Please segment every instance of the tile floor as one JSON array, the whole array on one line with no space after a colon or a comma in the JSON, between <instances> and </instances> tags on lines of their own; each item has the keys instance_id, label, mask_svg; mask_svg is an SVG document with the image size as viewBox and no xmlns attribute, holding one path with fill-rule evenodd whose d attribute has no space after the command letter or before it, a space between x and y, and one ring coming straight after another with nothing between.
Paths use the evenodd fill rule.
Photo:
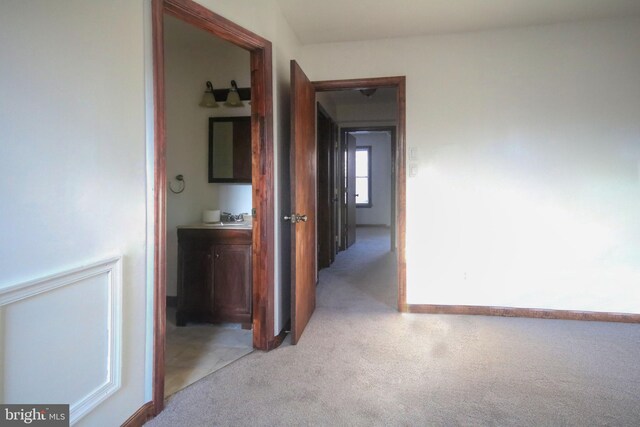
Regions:
<instances>
[{"instance_id":1,"label":"tile floor","mask_svg":"<svg viewBox=\"0 0 640 427\"><path fill-rule=\"evenodd\" d=\"M242 330L239 324L196 324L190 323L183 327L177 327L175 323L175 308L167 307L167 314L165 368L165 397L169 396L204 377L253 351L252 342L252 330Z\"/></svg>"}]
</instances>

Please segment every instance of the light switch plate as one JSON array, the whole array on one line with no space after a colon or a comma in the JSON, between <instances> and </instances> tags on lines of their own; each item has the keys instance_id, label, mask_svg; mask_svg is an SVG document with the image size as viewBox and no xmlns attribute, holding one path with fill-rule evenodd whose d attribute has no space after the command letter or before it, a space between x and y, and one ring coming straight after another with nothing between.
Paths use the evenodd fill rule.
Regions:
<instances>
[{"instance_id":1,"label":"light switch plate","mask_svg":"<svg viewBox=\"0 0 640 427\"><path fill-rule=\"evenodd\" d=\"M410 146L409 149L409 160L413 161L417 161L418 160L419 152L418 147L414 146Z\"/></svg>"}]
</instances>

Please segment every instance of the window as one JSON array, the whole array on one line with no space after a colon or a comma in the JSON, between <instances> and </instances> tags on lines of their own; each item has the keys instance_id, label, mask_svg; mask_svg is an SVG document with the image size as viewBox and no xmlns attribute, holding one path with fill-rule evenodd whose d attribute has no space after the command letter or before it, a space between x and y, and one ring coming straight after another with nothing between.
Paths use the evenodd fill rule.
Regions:
<instances>
[{"instance_id":1,"label":"window","mask_svg":"<svg viewBox=\"0 0 640 427\"><path fill-rule=\"evenodd\" d=\"M371 190L371 146L361 146L356 148L356 171L355 175L356 183L356 207L372 207L371 201L372 197Z\"/></svg>"}]
</instances>

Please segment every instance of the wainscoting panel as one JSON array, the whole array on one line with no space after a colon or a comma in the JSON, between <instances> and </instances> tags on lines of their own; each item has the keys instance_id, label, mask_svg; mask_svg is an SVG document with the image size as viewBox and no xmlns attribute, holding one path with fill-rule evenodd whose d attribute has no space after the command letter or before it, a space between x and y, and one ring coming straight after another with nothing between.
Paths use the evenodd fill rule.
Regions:
<instances>
[{"instance_id":1,"label":"wainscoting panel","mask_svg":"<svg viewBox=\"0 0 640 427\"><path fill-rule=\"evenodd\" d=\"M70 403L70 416L72 425L120 388L121 376L121 344L122 262L119 256L93 264L55 275L6 288L0 289L0 401L7 403Z\"/></svg>"}]
</instances>

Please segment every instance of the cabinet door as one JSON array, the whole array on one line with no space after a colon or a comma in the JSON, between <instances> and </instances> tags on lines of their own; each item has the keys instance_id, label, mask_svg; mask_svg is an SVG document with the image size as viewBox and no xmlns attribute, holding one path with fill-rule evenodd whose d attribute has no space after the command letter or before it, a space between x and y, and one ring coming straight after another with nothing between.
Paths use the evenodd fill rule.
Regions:
<instances>
[{"instance_id":1,"label":"cabinet door","mask_svg":"<svg viewBox=\"0 0 640 427\"><path fill-rule=\"evenodd\" d=\"M176 317L177 326L183 326L186 322L191 320L200 321L207 321L211 316L212 267L212 252L210 247L187 242L181 245L179 252L178 302Z\"/></svg>"},{"instance_id":2,"label":"cabinet door","mask_svg":"<svg viewBox=\"0 0 640 427\"><path fill-rule=\"evenodd\" d=\"M214 262L213 283L214 287L213 300L215 317L218 321L231 322L251 323L251 285L252 281L251 268L251 245L215 245L214 250Z\"/></svg>"}]
</instances>

